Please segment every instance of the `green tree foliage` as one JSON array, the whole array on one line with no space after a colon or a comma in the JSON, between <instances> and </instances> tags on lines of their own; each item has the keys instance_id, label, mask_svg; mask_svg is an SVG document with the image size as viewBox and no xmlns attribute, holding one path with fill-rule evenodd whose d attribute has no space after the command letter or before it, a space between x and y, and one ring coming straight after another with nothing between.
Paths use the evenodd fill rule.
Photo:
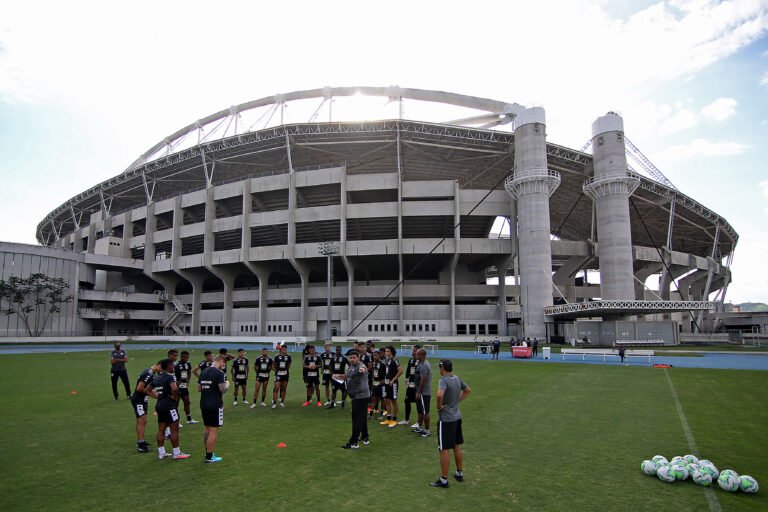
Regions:
<instances>
[{"instance_id":1,"label":"green tree foliage","mask_svg":"<svg viewBox=\"0 0 768 512\"><path fill-rule=\"evenodd\" d=\"M67 293L69 286L63 278L53 278L41 273L34 273L25 278L11 277L7 280L0 279L0 311L7 316L17 314L23 321L30 336L40 336L54 313L60 312L62 304L68 303L73 300L73 296Z\"/></svg>"}]
</instances>

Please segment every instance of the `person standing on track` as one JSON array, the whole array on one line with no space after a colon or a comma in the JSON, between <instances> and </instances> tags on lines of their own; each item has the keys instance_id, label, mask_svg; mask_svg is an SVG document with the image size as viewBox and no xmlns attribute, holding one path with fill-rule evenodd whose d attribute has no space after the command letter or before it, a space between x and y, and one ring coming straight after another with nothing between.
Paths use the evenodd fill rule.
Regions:
<instances>
[{"instance_id":1,"label":"person standing on track","mask_svg":"<svg viewBox=\"0 0 768 512\"><path fill-rule=\"evenodd\" d=\"M111 369L111 382L114 399L116 401L119 399L117 387L117 382L119 378L124 386L127 399L130 399L132 395L130 390L129 379L125 365L128 360L126 352L122 350L120 341L116 341L114 344L114 350L110 353Z\"/></svg>"}]
</instances>

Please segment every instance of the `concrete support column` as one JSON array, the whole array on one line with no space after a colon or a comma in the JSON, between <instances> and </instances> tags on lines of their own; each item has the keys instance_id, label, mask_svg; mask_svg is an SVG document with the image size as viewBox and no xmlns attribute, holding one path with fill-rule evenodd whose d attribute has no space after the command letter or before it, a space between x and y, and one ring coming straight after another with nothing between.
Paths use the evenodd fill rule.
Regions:
<instances>
[{"instance_id":1,"label":"concrete support column","mask_svg":"<svg viewBox=\"0 0 768 512\"><path fill-rule=\"evenodd\" d=\"M259 290L258 295L259 301L258 324L258 331L261 335L266 336L267 328L267 313L268 309L267 296L269 275L270 273L266 266L261 264L250 261L244 261L245 266L259 279Z\"/></svg>"},{"instance_id":2,"label":"concrete support column","mask_svg":"<svg viewBox=\"0 0 768 512\"><path fill-rule=\"evenodd\" d=\"M345 332L349 332L354 328L357 323L354 313L354 304L355 300L354 295L354 266L351 260L347 255L346 247L347 237L347 173L346 166L341 169L340 182L340 253L348 276L347 283L347 316L348 326Z\"/></svg>"},{"instance_id":3,"label":"concrete support column","mask_svg":"<svg viewBox=\"0 0 768 512\"><path fill-rule=\"evenodd\" d=\"M633 253L631 236L629 206L629 197L639 185L639 178L628 173L627 168L622 117L610 112L595 121L592 126L592 138L594 176L585 182L582 190L596 202L598 253L601 277L601 299L606 300L635 300L633 272Z\"/></svg>"},{"instance_id":4,"label":"concrete support column","mask_svg":"<svg viewBox=\"0 0 768 512\"><path fill-rule=\"evenodd\" d=\"M123 233L121 251L123 258L131 258L131 239L133 236L133 223L131 217L131 211L129 211L124 214Z\"/></svg>"},{"instance_id":5,"label":"concrete support column","mask_svg":"<svg viewBox=\"0 0 768 512\"><path fill-rule=\"evenodd\" d=\"M515 169L505 183L506 189L517 202L519 249L519 262L522 315L524 336L542 338L546 337L544 308L553 304L552 268L551 255L549 198L560 184L560 174L547 169L545 111L539 106L522 111L516 118L514 128L515 148Z\"/></svg>"},{"instance_id":6,"label":"concrete support column","mask_svg":"<svg viewBox=\"0 0 768 512\"><path fill-rule=\"evenodd\" d=\"M156 218L154 213L155 207L155 202L149 202L146 207L145 230L144 263L144 273L151 277L152 273L152 264L155 258L154 235L156 231ZM165 292L174 293L172 289Z\"/></svg>"},{"instance_id":7,"label":"concrete support column","mask_svg":"<svg viewBox=\"0 0 768 512\"><path fill-rule=\"evenodd\" d=\"M182 254L182 247L180 233L181 226L183 225L183 215L181 203L181 195L174 197L173 221L171 254L172 268L178 268L178 260Z\"/></svg>"}]
</instances>

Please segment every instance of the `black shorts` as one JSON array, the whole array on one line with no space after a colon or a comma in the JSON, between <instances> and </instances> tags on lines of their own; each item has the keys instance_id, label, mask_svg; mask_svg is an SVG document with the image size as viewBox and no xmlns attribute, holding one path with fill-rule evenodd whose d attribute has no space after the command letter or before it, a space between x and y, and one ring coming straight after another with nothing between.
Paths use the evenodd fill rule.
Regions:
<instances>
[{"instance_id":1,"label":"black shorts","mask_svg":"<svg viewBox=\"0 0 768 512\"><path fill-rule=\"evenodd\" d=\"M175 409L163 410L156 410L157 414L158 424L171 424L178 421L179 417L178 410L174 408Z\"/></svg>"},{"instance_id":2,"label":"black shorts","mask_svg":"<svg viewBox=\"0 0 768 512\"><path fill-rule=\"evenodd\" d=\"M421 394L421 400L417 400L415 401L418 414L422 414L427 415L429 414L430 405L431 401L431 395L427 395Z\"/></svg>"},{"instance_id":3,"label":"black shorts","mask_svg":"<svg viewBox=\"0 0 768 512\"><path fill-rule=\"evenodd\" d=\"M321 384L320 383L320 377L318 376L307 376L305 380L307 387L308 387Z\"/></svg>"},{"instance_id":4,"label":"black shorts","mask_svg":"<svg viewBox=\"0 0 768 512\"><path fill-rule=\"evenodd\" d=\"M201 412L204 426L211 427L221 427L223 424L223 406L218 408L201 408Z\"/></svg>"},{"instance_id":5,"label":"black shorts","mask_svg":"<svg viewBox=\"0 0 768 512\"><path fill-rule=\"evenodd\" d=\"M326 386L330 385L332 378L331 374L325 374L325 372L322 376L322 383L325 387Z\"/></svg>"},{"instance_id":6,"label":"black shorts","mask_svg":"<svg viewBox=\"0 0 768 512\"><path fill-rule=\"evenodd\" d=\"M135 402L131 399L131 404L137 418L147 415L148 411L148 402Z\"/></svg>"},{"instance_id":7,"label":"black shorts","mask_svg":"<svg viewBox=\"0 0 768 512\"><path fill-rule=\"evenodd\" d=\"M188 388L181 388L180 386L179 391L179 397L187 397L190 395L189 390Z\"/></svg>"},{"instance_id":8,"label":"black shorts","mask_svg":"<svg viewBox=\"0 0 768 512\"><path fill-rule=\"evenodd\" d=\"M286 382L286 384L289 380L289 374L281 375L277 375L276 373L275 378L275 382Z\"/></svg>"},{"instance_id":9,"label":"black shorts","mask_svg":"<svg viewBox=\"0 0 768 512\"><path fill-rule=\"evenodd\" d=\"M441 451L455 448L456 445L460 445L464 443L462 428L462 421L460 419L454 422L438 422L438 449Z\"/></svg>"},{"instance_id":10,"label":"black shorts","mask_svg":"<svg viewBox=\"0 0 768 512\"><path fill-rule=\"evenodd\" d=\"M235 379L235 386L238 387L238 386L247 387L247 379Z\"/></svg>"},{"instance_id":11,"label":"black shorts","mask_svg":"<svg viewBox=\"0 0 768 512\"><path fill-rule=\"evenodd\" d=\"M398 382L396 381L389 385L385 385L382 393L382 397L386 399L395 400L398 398Z\"/></svg>"},{"instance_id":12,"label":"black shorts","mask_svg":"<svg viewBox=\"0 0 768 512\"><path fill-rule=\"evenodd\" d=\"M371 391L371 395L375 397L382 397L383 389L383 385L379 384L372 384L370 387Z\"/></svg>"},{"instance_id":13,"label":"black shorts","mask_svg":"<svg viewBox=\"0 0 768 512\"><path fill-rule=\"evenodd\" d=\"M416 388L409 385L406 390L406 394L405 401L408 402L415 402L416 400Z\"/></svg>"},{"instance_id":14,"label":"black shorts","mask_svg":"<svg viewBox=\"0 0 768 512\"><path fill-rule=\"evenodd\" d=\"M256 381L262 383L268 382L270 378L270 376L269 374L261 375L263 374L258 374L256 377Z\"/></svg>"}]
</instances>

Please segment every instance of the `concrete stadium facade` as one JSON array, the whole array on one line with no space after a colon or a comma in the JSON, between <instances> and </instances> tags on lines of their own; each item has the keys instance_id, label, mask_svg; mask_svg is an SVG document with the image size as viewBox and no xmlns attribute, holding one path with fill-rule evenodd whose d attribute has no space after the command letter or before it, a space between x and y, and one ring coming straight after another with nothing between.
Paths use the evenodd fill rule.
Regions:
<instances>
[{"instance_id":1,"label":"concrete stadium facade","mask_svg":"<svg viewBox=\"0 0 768 512\"><path fill-rule=\"evenodd\" d=\"M622 118L610 112L593 123L593 155L547 142L545 110L449 93L392 88L323 88L261 99L218 112L184 128L152 147L124 172L79 194L50 213L38 226L38 240L44 245L84 256L92 279L78 282L79 314L93 332L326 338L328 333L360 337L525 336L578 335L563 326L582 318L680 321L687 331L689 317L699 330L707 324L713 293L721 305L730 279L729 261L739 237L726 220L668 184L636 173L627 167ZM238 128L244 114L259 109L280 113L289 102L316 99L322 102L362 93L387 97L392 101L426 101L472 109L480 114L446 123L399 119L357 122L317 121L285 123L253 130ZM328 321L327 257L317 249L324 243L333 243L330 325ZM492 231L500 217L511 227L509 237ZM652 292L642 285L653 274L659 274L661 286ZM215 126L227 126L216 138L206 139Z\"/></svg>"}]
</instances>

